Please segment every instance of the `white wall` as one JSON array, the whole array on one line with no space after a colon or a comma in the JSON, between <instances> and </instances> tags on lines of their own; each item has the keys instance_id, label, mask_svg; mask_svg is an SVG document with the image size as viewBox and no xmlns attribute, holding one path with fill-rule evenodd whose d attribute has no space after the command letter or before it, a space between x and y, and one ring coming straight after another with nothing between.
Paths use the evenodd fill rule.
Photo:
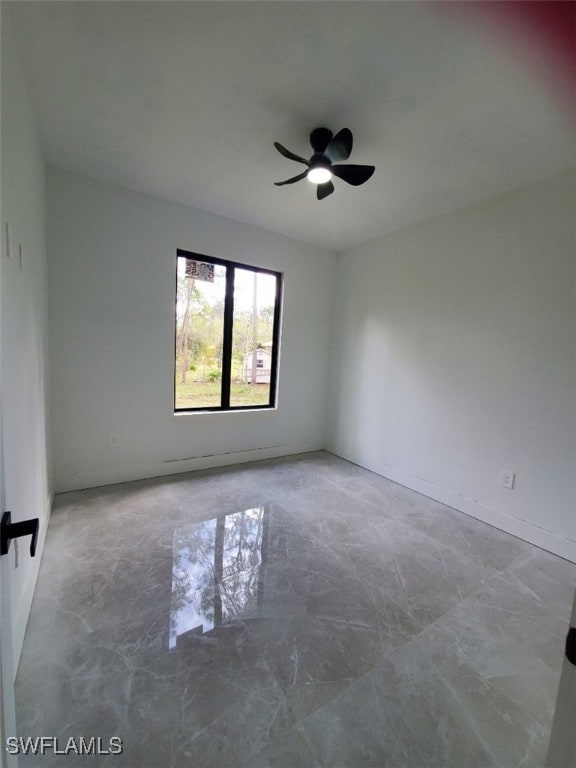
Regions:
<instances>
[{"instance_id":1,"label":"white wall","mask_svg":"<svg viewBox=\"0 0 576 768\"><path fill-rule=\"evenodd\" d=\"M54 472L56 490L61 491L320 448L324 446L328 361L335 255L256 228L71 173L53 170L48 173L47 190ZM284 304L277 411L173 414L173 363L176 248L275 269L284 272ZM110 448L109 433L119 434L119 446Z\"/></svg>"},{"instance_id":2,"label":"white wall","mask_svg":"<svg viewBox=\"0 0 576 768\"><path fill-rule=\"evenodd\" d=\"M41 556L51 505L50 465L47 448L47 324L44 186L44 166L27 91L6 7L2 11L2 105L1 161L2 175L1 192L2 252L0 259L0 315L3 424L2 428L5 492L5 508L11 510L13 522L36 517L40 518L40 531L36 558L29 557L30 537L12 543L10 551L13 625L15 668L19 657ZM11 225L13 259L8 258L4 229L6 221ZM23 256L21 265L18 251L21 244Z\"/></svg>"},{"instance_id":3,"label":"white wall","mask_svg":"<svg viewBox=\"0 0 576 768\"><path fill-rule=\"evenodd\" d=\"M568 558L576 560L575 461L576 412L574 174L568 174L391 235L340 256L328 447L343 457ZM516 472L516 487L511 491L498 485L501 468Z\"/></svg>"}]
</instances>

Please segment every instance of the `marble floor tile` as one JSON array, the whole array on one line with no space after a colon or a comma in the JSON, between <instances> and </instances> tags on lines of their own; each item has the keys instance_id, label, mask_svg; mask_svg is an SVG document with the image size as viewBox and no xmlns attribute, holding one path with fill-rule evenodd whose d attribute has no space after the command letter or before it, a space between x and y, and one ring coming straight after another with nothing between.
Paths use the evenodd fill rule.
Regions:
<instances>
[{"instance_id":1,"label":"marble floor tile","mask_svg":"<svg viewBox=\"0 0 576 768\"><path fill-rule=\"evenodd\" d=\"M357 550L354 564L359 577L399 604L422 629L476 590L494 572L490 568L475 562L407 524L399 521L386 522L375 524L371 547Z\"/></svg>"},{"instance_id":2,"label":"marble floor tile","mask_svg":"<svg viewBox=\"0 0 576 768\"><path fill-rule=\"evenodd\" d=\"M472 671L504 695L529 717L541 726L540 748L544 749L552 718L569 619L562 595L568 600L574 595L574 566L537 549L534 554L518 567L519 574L551 598L545 601L515 576L516 568L492 578L476 592L423 631L419 637L425 640L438 668L450 675L461 670L465 675ZM538 567L546 566L550 580L537 579ZM554 580L556 589L550 588ZM571 572L571 583L567 578Z\"/></svg>"},{"instance_id":3,"label":"marble floor tile","mask_svg":"<svg viewBox=\"0 0 576 768\"><path fill-rule=\"evenodd\" d=\"M478 565L496 570L503 570L520 558L527 555L533 550L533 546L514 537L472 518L431 500L427 500L428 504L412 505L404 509L404 520L412 526Z\"/></svg>"},{"instance_id":4,"label":"marble floor tile","mask_svg":"<svg viewBox=\"0 0 576 768\"><path fill-rule=\"evenodd\" d=\"M123 754L19 756L21 767L94 765L104 768L223 768L373 766L467 768L541 765L546 750L576 576L573 565L323 451L303 455L58 495L55 501L16 683L18 734L24 737L55 736L62 746L70 738L122 738Z\"/></svg>"},{"instance_id":5,"label":"marble floor tile","mask_svg":"<svg viewBox=\"0 0 576 768\"><path fill-rule=\"evenodd\" d=\"M321 765L347 768L391 766L489 766L494 764L478 737L461 717L460 707L421 644L409 642L348 688L336 699L304 720L303 728Z\"/></svg>"}]
</instances>

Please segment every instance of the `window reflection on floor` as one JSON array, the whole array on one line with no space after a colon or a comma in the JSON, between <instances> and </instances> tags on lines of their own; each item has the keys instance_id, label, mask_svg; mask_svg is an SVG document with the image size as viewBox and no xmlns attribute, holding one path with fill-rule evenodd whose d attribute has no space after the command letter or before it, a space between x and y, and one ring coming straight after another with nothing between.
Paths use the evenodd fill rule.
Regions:
<instances>
[{"instance_id":1,"label":"window reflection on floor","mask_svg":"<svg viewBox=\"0 0 576 768\"><path fill-rule=\"evenodd\" d=\"M263 601L269 524L269 510L263 506L211 519L203 523L180 527L174 531L173 548L172 591L169 648L174 649L185 636L203 634L233 619L254 611Z\"/></svg>"}]
</instances>

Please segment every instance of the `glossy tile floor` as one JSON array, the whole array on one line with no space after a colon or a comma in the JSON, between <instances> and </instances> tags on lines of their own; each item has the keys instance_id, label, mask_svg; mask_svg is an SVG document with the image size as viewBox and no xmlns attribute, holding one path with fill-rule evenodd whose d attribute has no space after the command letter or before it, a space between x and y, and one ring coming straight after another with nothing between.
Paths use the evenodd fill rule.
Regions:
<instances>
[{"instance_id":1,"label":"glossy tile floor","mask_svg":"<svg viewBox=\"0 0 576 768\"><path fill-rule=\"evenodd\" d=\"M20 765L227 768L270 766L443 766L543 766L576 580L576 566L324 452L290 458L59 495L56 499L17 681L18 728L21 736L57 735L62 752L70 737L101 737L104 748L112 735L123 739L123 755L20 757Z\"/></svg>"}]
</instances>

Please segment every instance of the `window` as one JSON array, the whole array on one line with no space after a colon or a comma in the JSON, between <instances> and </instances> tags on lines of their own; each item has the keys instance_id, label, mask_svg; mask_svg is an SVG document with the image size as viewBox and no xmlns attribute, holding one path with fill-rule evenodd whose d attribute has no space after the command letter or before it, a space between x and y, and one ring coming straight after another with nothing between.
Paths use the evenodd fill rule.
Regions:
<instances>
[{"instance_id":1,"label":"window","mask_svg":"<svg viewBox=\"0 0 576 768\"><path fill-rule=\"evenodd\" d=\"M177 255L174 394L175 412L269 408L275 405L276 397L282 276L277 272L178 250Z\"/></svg>"}]
</instances>

